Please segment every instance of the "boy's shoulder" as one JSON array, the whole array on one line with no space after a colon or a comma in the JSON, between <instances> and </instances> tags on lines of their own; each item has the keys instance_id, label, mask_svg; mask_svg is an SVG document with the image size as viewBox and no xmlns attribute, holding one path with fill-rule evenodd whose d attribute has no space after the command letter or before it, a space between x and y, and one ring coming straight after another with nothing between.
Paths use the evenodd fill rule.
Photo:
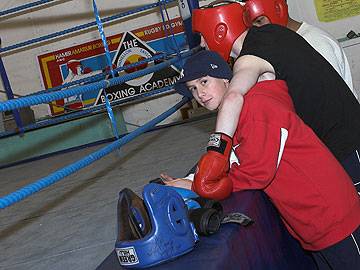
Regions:
<instances>
[{"instance_id":1,"label":"boy's shoulder","mask_svg":"<svg viewBox=\"0 0 360 270\"><path fill-rule=\"evenodd\" d=\"M256 83L244 97L244 104L245 110L251 111L251 114L262 115L268 115L275 114L273 115L276 119L276 114L279 115L280 113L285 112L295 113L295 111L291 98L288 93L288 89L285 81L281 80L267 80Z\"/></svg>"},{"instance_id":2,"label":"boy's shoulder","mask_svg":"<svg viewBox=\"0 0 360 270\"><path fill-rule=\"evenodd\" d=\"M257 82L250 90L246 96L244 97L247 99L252 98L250 99L269 100L273 99L277 100L281 100L285 103L291 103L291 99L288 93L287 83L283 80L265 80L263 81Z\"/></svg>"}]
</instances>

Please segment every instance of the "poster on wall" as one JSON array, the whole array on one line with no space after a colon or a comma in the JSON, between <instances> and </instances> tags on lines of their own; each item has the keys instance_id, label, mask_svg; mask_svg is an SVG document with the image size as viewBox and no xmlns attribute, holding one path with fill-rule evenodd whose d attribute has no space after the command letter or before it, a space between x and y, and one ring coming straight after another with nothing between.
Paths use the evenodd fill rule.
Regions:
<instances>
[{"instance_id":1,"label":"poster on wall","mask_svg":"<svg viewBox=\"0 0 360 270\"><path fill-rule=\"evenodd\" d=\"M135 79L127 81L122 84L103 89L99 93L95 102L95 105L105 104L105 91L107 97L110 102L117 101L128 97L135 96L174 84L179 78L180 74L179 70L174 66L170 66L157 72L150 73ZM131 32L124 33L120 42L114 58L113 59L113 65L119 67L128 65L154 56L157 52L135 35ZM152 63L146 63L130 69L126 69L120 73L122 76L148 67Z\"/></svg>"},{"instance_id":2,"label":"poster on wall","mask_svg":"<svg viewBox=\"0 0 360 270\"><path fill-rule=\"evenodd\" d=\"M184 47L186 42L184 32L182 19L179 17L170 21L166 24L160 23L133 30L129 32L117 34L107 37L107 41L112 61L113 67L117 67L124 66L152 57L157 53L166 52L173 52L180 48ZM110 69L107 64L103 46L101 39L99 39L37 56L41 72L44 88L47 89L98 74ZM179 76L179 71L174 65L167 68L109 88L86 93L81 95L55 101L49 104L50 114L55 116L89 107L103 104L105 99L104 96L105 91L110 102L120 100L129 97L138 95L173 84ZM126 69L118 75L123 75L131 73L141 69L146 68L146 64L130 69ZM155 64L149 62L148 65Z\"/></svg>"},{"instance_id":3,"label":"poster on wall","mask_svg":"<svg viewBox=\"0 0 360 270\"><path fill-rule=\"evenodd\" d=\"M360 0L314 0L317 16L320 22L330 22L339 20L351 17L360 15Z\"/></svg>"}]
</instances>

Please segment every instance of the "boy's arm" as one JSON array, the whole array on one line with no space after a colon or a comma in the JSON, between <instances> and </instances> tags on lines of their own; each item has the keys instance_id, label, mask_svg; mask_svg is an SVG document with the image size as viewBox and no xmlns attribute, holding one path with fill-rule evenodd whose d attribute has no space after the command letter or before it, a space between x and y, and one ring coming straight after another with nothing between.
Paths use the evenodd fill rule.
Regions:
<instances>
[{"instance_id":1,"label":"boy's arm","mask_svg":"<svg viewBox=\"0 0 360 270\"><path fill-rule=\"evenodd\" d=\"M232 138L235 132L239 119L243 103L243 96L257 81L260 75L270 72L275 73L273 67L266 61L258 57L250 55L246 55L241 57L235 62L233 70L234 75L230 83L227 93L224 97L218 113L216 127L216 132L210 136L210 143L213 136L219 136L218 140L223 145L214 150L219 153L214 156L214 151L209 151L203 155L198 164L198 167L192 187L192 189L203 197L221 199L226 198L232 192L232 183L226 177L229 167L228 161L231 153L228 149L232 147Z\"/></svg>"},{"instance_id":2,"label":"boy's arm","mask_svg":"<svg viewBox=\"0 0 360 270\"><path fill-rule=\"evenodd\" d=\"M250 126L245 127L249 132L240 140L240 144L235 151L240 161L240 164L232 164L229 174L230 179L233 181L236 191L251 189L264 189L273 181L278 168L281 162L282 157L286 144L288 135L288 131L284 128L257 121L252 121Z\"/></svg>"},{"instance_id":3,"label":"boy's arm","mask_svg":"<svg viewBox=\"0 0 360 270\"><path fill-rule=\"evenodd\" d=\"M215 131L229 135L231 137L234 135L237 125L243 104L243 97L258 80L259 76L267 72L275 73L273 67L266 61L258 57L251 55L243 55L235 63L233 67L233 77L230 83L228 90L224 96L223 100L218 113Z\"/></svg>"}]
</instances>

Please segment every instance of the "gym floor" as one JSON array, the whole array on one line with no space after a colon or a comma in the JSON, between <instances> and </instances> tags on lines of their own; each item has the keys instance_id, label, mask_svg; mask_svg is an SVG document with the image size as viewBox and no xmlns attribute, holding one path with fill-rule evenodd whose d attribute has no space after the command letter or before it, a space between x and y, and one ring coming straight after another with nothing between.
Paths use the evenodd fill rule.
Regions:
<instances>
[{"instance_id":1,"label":"gym floor","mask_svg":"<svg viewBox=\"0 0 360 270\"><path fill-rule=\"evenodd\" d=\"M115 151L81 170L42 190L23 200L0 211L0 270L34 270L95 269L113 250L116 238L116 212L118 192L126 187L141 195L143 187L148 181L158 177L161 172L167 172L170 176L179 177L184 176L204 152L209 134L215 128L215 118L213 114L198 119L167 127L143 134L122 147L120 151ZM105 146L99 145L72 152L66 153L0 170L1 180L0 197L8 194L80 159Z\"/></svg>"}]
</instances>

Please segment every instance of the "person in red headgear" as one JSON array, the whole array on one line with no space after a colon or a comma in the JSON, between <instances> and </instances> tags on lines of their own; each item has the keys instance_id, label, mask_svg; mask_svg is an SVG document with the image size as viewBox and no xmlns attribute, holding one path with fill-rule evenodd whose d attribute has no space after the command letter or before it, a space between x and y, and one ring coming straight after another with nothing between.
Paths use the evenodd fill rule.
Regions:
<instances>
[{"instance_id":1,"label":"person in red headgear","mask_svg":"<svg viewBox=\"0 0 360 270\"><path fill-rule=\"evenodd\" d=\"M201 196L219 200L227 197L231 192L252 189L260 189L266 193L279 211L281 217L289 232L300 242L304 249L310 250L316 259L322 257L325 261L323 269L345 269L358 269L360 265L360 254L356 245L360 242L360 200L349 177L335 158L314 133L296 114L284 80L266 80L260 79L244 97L244 104L233 140L235 146L233 150L219 140L219 136L214 136L208 146L208 154L200 159L194 181L165 179L164 184L191 189ZM183 69L183 76L175 86L176 91L185 96L193 96L200 105L210 110L215 110L222 105L223 97L229 89L233 75L229 65L214 51L201 51L187 59ZM220 148L235 154L224 164Z\"/></svg>"},{"instance_id":2,"label":"person in red headgear","mask_svg":"<svg viewBox=\"0 0 360 270\"><path fill-rule=\"evenodd\" d=\"M288 8L286 0L247 0L244 13L244 22L248 27L255 26L261 26L267 24L278 24L287 27L300 35L317 51L328 61L344 80L347 84L357 99L359 97L353 87L352 77L349 63L344 51L336 39L324 30L304 22L299 22L291 18L288 13Z\"/></svg>"},{"instance_id":3,"label":"person in red headgear","mask_svg":"<svg viewBox=\"0 0 360 270\"><path fill-rule=\"evenodd\" d=\"M360 105L345 82L326 60L302 38L291 30L276 24L269 24L259 27L252 27L248 29L243 20L245 7L238 3L217 3L216 4L193 10L192 25L193 31L201 34L201 46L216 51L227 61L232 56L236 58L233 68L233 77L218 112L215 130L220 142L230 148L243 104L243 95L260 79L280 79L286 82L297 113L307 125L311 127L316 134L330 150L352 178L355 185L360 177L359 151L360 147L360 117L354 117L360 114ZM222 151L224 167L225 169L229 151L225 147ZM356 185L358 191L360 191L360 185Z\"/></svg>"}]
</instances>

